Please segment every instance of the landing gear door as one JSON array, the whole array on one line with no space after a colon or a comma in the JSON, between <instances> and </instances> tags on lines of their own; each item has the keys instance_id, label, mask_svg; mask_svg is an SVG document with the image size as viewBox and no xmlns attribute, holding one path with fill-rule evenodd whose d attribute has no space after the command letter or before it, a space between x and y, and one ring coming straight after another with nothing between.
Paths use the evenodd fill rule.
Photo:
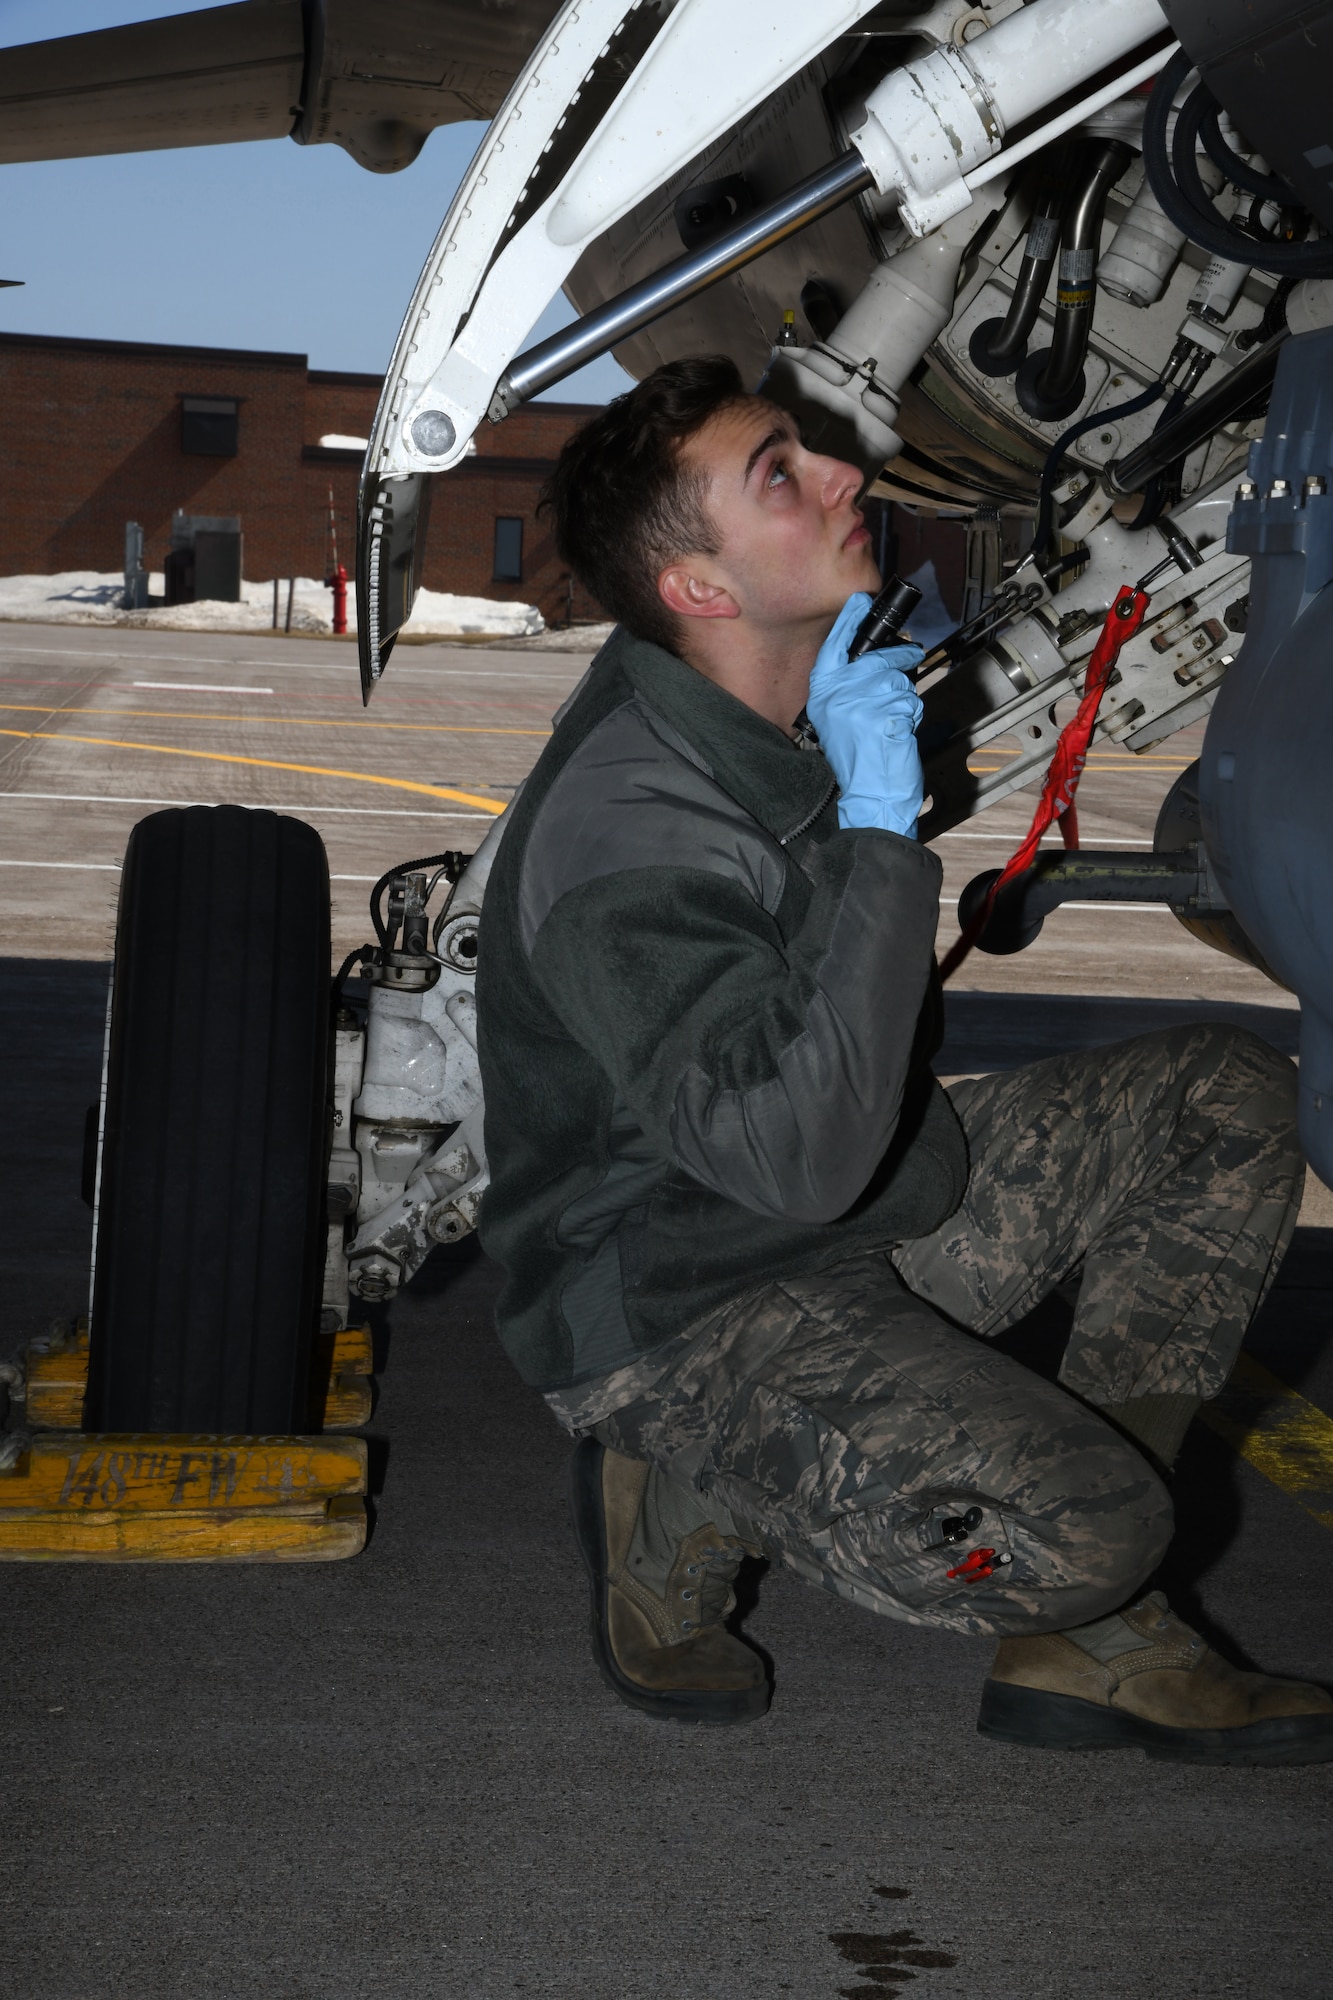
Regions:
<instances>
[{"instance_id":1,"label":"landing gear door","mask_svg":"<svg viewBox=\"0 0 1333 2000\"><path fill-rule=\"evenodd\" d=\"M358 646L362 695L365 704L383 672L399 631L409 618L420 582L434 475L427 473L378 477L366 471L362 477L359 496L357 555Z\"/></svg>"}]
</instances>

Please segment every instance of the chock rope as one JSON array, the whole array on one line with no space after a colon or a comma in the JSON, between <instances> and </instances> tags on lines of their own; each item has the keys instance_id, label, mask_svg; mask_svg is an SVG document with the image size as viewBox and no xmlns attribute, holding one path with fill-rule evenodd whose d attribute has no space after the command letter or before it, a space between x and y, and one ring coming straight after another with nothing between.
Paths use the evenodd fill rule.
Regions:
<instances>
[{"instance_id":1,"label":"chock rope","mask_svg":"<svg viewBox=\"0 0 1333 2000\"><path fill-rule=\"evenodd\" d=\"M941 980L947 981L967 957L983 931L1001 891L1031 867L1044 834L1058 819L1066 848L1076 849L1079 844L1074 800L1103 698L1122 648L1138 632L1151 599L1141 586L1122 586L1106 618L1090 660L1079 707L1059 736L1027 836L991 884L981 909L971 920L940 963Z\"/></svg>"}]
</instances>

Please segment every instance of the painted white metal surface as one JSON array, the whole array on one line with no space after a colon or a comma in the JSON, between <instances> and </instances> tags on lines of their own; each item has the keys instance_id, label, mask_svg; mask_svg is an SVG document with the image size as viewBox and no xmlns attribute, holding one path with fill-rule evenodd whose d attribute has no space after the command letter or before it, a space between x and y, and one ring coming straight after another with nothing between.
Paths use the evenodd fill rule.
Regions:
<instances>
[{"instance_id":1,"label":"painted white metal surface","mask_svg":"<svg viewBox=\"0 0 1333 2000\"><path fill-rule=\"evenodd\" d=\"M579 249L623 215L644 190L660 185L697 156L712 140L763 101L870 10L875 0L746 0L681 0L561 187L549 210L544 229L553 244Z\"/></svg>"},{"instance_id":2,"label":"painted white metal surface","mask_svg":"<svg viewBox=\"0 0 1333 2000\"><path fill-rule=\"evenodd\" d=\"M622 0L570 0L537 49L488 133L434 245L401 332L370 442L367 470L385 477L444 470L459 462L491 402L498 379L586 246L700 153L871 9L874 0L751 0L743 10L731 0L680 0L563 179L519 226L514 226L521 195L558 133L594 63L639 8ZM960 48L945 47L894 72L870 94L865 122L852 136L886 195L899 192L903 220L922 236L972 201L967 177L1000 152L1006 129L1135 48L1164 24L1156 0L1033 0Z\"/></svg>"},{"instance_id":3,"label":"painted white metal surface","mask_svg":"<svg viewBox=\"0 0 1333 2000\"><path fill-rule=\"evenodd\" d=\"M976 230L976 218L962 214L937 227L924 240L912 241L876 269L859 296L825 343L778 351L768 379L778 401L789 402L794 397L845 418L856 433L860 461L870 471L891 461L903 447L895 427L902 386L953 315L960 266Z\"/></svg>"},{"instance_id":4,"label":"painted white metal surface","mask_svg":"<svg viewBox=\"0 0 1333 2000\"><path fill-rule=\"evenodd\" d=\"M475 978L481 910L487 881L509 808L493 824L455 888L437 941L442 970L435 986L423 991L400 990L378 982L371 988L366 1033L339 1032L335 1076L335 1142L330 1175L330 1207L350 1216L350 1238L333 1228L325 1284L327 1301L348 1293L372 1301L390 1297L415 1273L435 1243L457 1241L473 1229L489 1178L484 1149L482 1088L477 1053Z\"/></svg>"},{"instance_id":5,"label":"painted white metal surface","mask_svg":"<svg viewBox=\"0 0 1333 2000\"><path fill-rule=\"evenodd\" d=\"M731 0L679 0L651 48L562 181L499 249L520 196L556 135L594 63L622 23L651 0L568 0L497 114L442 227L419 282L397 344L371 438L366 467L381 476L444 470L458 462L491 400L497 380L589 241L652 191L876 4L874 0L750 0L742 10ZM446 421L413 431L426 413ZM418 439L445 440L440 449L422 450Z\"/></svg>"},{"instance_id":6,"label":"painted white metal surface","mask_svg":"<svg viewBox=\"0 0 1333 2000\"><path fill-rule=\"evenodd\" d=\"M848 135L874 174L882 195L899 191L899 216L914 235L922 236L970 204L969 175L980 185L982 163L1000 152L1005 133L1162 31L1166 21L1156 0L1034 0L960 48L941 48L890 73L867 97L865 121ZM1109 88L1112 97L1130 86L1119 81Z\"/></svg>"}]
</instances>

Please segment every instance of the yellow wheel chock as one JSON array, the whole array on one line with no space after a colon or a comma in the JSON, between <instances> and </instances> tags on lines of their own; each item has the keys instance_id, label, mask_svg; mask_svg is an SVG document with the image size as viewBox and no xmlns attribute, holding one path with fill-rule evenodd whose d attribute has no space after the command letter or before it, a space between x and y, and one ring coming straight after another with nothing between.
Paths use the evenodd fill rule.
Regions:
<instances>
[{"instance_id":1,"label":"yellow wheel chock","mask_svg":"<svg viewBox=\"0 0 1333 2000\"><path fill-rule=\"evenodd\" d=\"M366 1540L367 1447L363 1438L333 1434L366 1422L371 1411L371 1342L368 1328L345 1328L317 1343L314 1398L324 1431L316 1435L254 1436L91 1434L78 1430L88 1370L87 1328L81 1325L30 1344L25 1360L28 1438L9 1465L0 1465L0 1561L328 1561L359 1554Z\"/></svg>"}]
</instances>

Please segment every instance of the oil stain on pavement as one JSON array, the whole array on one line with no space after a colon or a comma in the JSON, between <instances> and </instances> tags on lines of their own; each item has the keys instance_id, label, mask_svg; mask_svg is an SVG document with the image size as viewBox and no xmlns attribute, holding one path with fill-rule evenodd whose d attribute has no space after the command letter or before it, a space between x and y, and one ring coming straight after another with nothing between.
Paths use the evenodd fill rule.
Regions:
<instances>
[{"instance_id":1,"label":"oil stain on pavement","mask_svg":"<svg viewBox=\"0 0 1333 2000\"><path fill-rule=\"evenodd\" d=\"M952 1954L930 1947L909 1928L887 1932L842 1931L828 1934L830 1942L845 1960L855 1965L859 1978L866 1983L838 1988L839 2000L882 2000L885 1995L900 1992L904 1983L917 1978L919 1969L949 1968L958 1962ZM910 1890L877 1884L873 1893L887 1900L906 1900Z\"/></svg>"}]
</instances>

